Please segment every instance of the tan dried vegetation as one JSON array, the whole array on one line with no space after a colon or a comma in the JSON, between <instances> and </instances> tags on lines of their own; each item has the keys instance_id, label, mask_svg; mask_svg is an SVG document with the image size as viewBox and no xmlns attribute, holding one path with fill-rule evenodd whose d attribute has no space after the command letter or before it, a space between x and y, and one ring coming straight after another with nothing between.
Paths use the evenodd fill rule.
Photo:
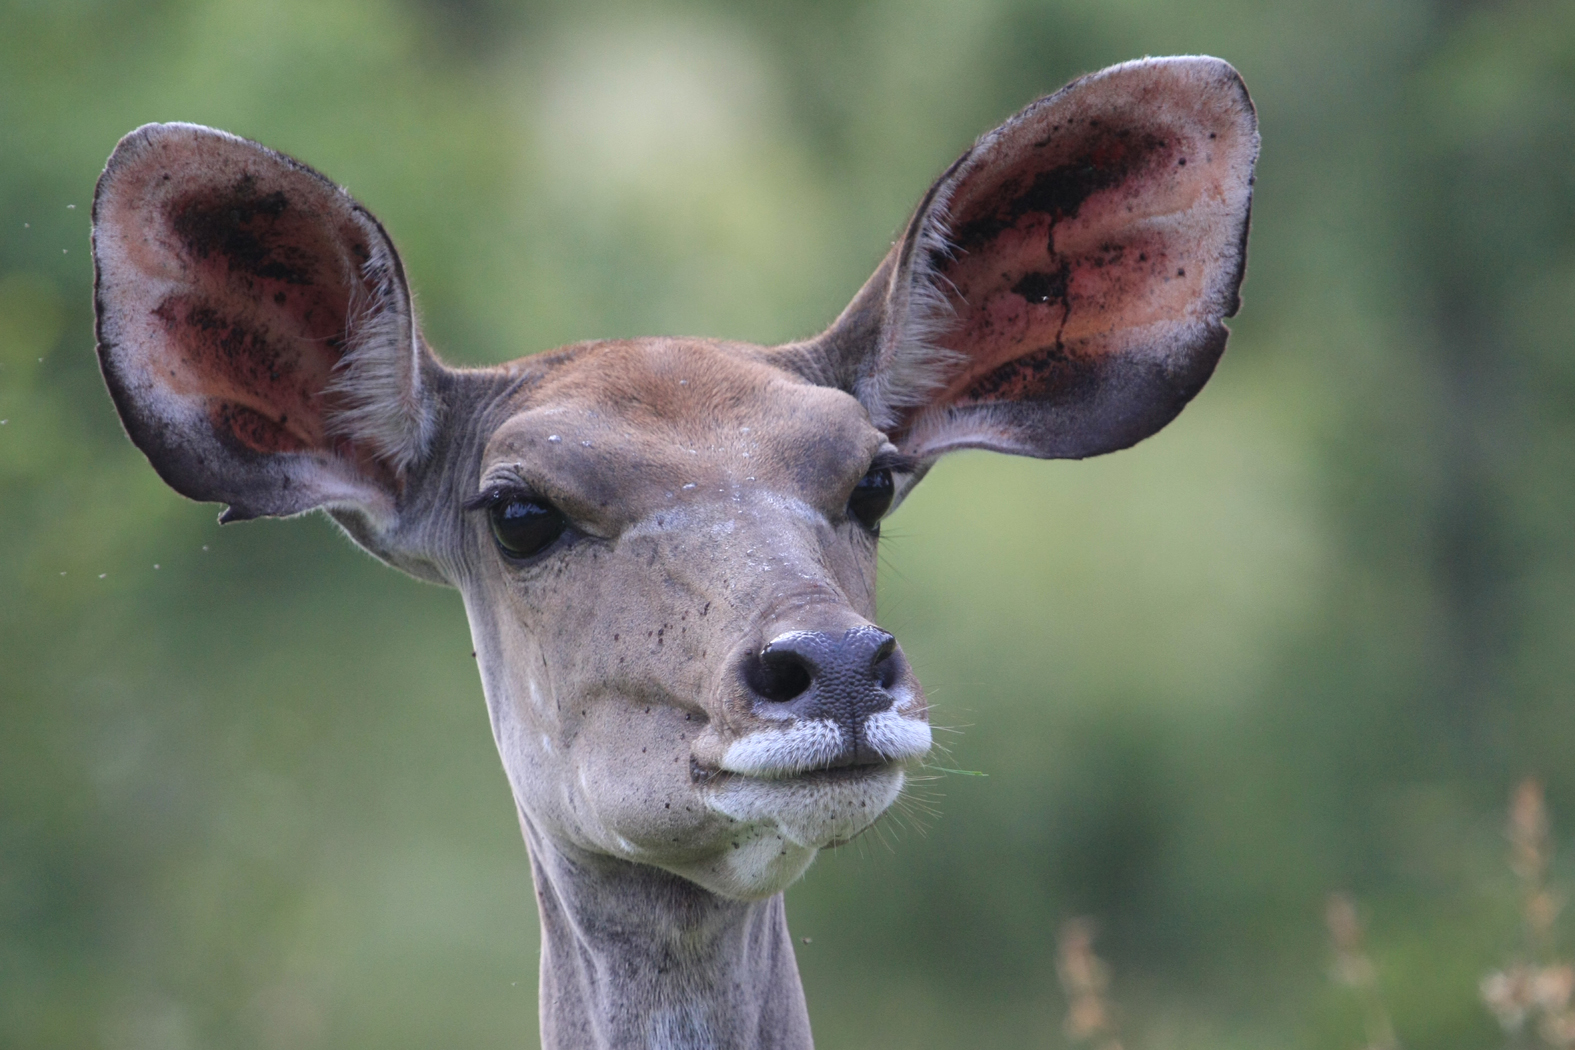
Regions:
<instances>
[{"instance_id":1,"label":"tan dried vegetation","mask_svg":"<svg viewBox=\"0 0 1575 1050\"><path fill-rule=\"evenodd\" d=\"M1510 845L1510 866L1518 881L1523 932L1521 948L1504 966L1485 975L1478 986L1481 1000L1496 1018L1513 1050L1575 1050L1575 966L1558 955L1554 926L1565 902L1547 883L1552 852L1550 825L1541 781L1530 776L1515 787L1509 806L1507 835ZM1072 1045L1090 1050L1122 1050L1109 998L1110 968L1093 950L1095 927L1089 918L1076 918L1063 925L1058 942L1057 972L1069 1007L1063 1028ZM1344 893L1329 896L1324 915L1334 955L1331 977L1355 997L1362 1013L1366 1039L1359 1050L1402 1050L1383 996L1376 966L1365 949L1365 932L1354 901Z\"/></svg>"}]
</instances>

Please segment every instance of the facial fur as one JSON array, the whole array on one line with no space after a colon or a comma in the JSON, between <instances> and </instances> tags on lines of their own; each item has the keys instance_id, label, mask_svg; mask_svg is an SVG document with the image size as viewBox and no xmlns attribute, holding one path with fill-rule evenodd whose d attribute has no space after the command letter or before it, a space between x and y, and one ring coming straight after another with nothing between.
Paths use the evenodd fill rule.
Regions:
<instances>
[{"instance_id":1,"label":"facial fur","mask_svg":"<svg viewBox=\"0 0 1575 1050\"><path fill-rule=\"evenodd\" d=\"M923 693L903 664L894 683L895 708L865 720L879 749L868 762L846 763L853 732L828 719L792 719L752 694L741 675L740 660L787 631L864 629L874 617L876 536L847 513L848 496L887 442L857 400L779 369L756 347L695 341L651 340L583 347L511 397L476 466L475 491L502 484L541 497L562 511L570 525L549 549L523 562L511 558L491 540L485 513L471 514L474 558L461 579L496 737L512 787L528 819L585 848L668 869L728 897L769 897L798 877L820 848L863 832L895 800L903 784L902 762L927 752L929 737Z\"/></svg>"}]
</instances>

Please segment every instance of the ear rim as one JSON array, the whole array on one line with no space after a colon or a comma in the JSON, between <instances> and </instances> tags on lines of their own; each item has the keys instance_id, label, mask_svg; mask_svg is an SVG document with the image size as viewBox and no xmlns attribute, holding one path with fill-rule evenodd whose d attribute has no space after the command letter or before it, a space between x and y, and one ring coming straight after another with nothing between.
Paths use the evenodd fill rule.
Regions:
<instances>
[{"instance_id":1,"label":"ear rim","mask_svg":"<svg viewBox=\"0 0 1575 1050\"><path fill-rule=\"evenodd\" d=\"M194 501L227 503L220 522L295 515L319 508L359 512L385 527L396 517L399 490L408 471L431 448L439 407L423 379L424 363L437 363L420 336L402 262L382 223L341 187L311 167L255 141L203 125L173 122L144 124L119 140L96 184L92 212L96 352L102 374L125 433L169 486ZM346 348L324 393L338 397L343 407L325 422L331 437L348 439L388 469L390 485L332 450L316 449L263 453L221 439L198 408L200 397L183 397L174 411L167 396L157 412L148 405L159 394L131 317L140 301L158 297L131 287L140 279L172 289L180 284L174 275L141 275L128 259L128 245L140 232L112 220L107 213L126 204L118 197L139 189L127 184L157 149L177 147L234 149L306 181L366 237L369 256L352 285L352 302L346 316ZM354 302L354 289L372 283L376 309ZM397 398L386 397L387 388L396 381L401 386ZM390 419L390 401L403 419ZM380 343L386 352L374 353L370 347Z\"/></svg>"},{"instance_id":2,"label":"ear rim","mask_svg":"<svg viewBox=\"0 0 1575 1050\"><path fill-rule=\"evenodd\" d=\"M1204 386L1221 356L1230 332L1222 320L1238 313L1245 274L1255 171L1261 145L1255 108L1241 75L1226 61L1205 54L1140 58L1091 72L1038 99L983 135L936 179L913 212L901 236L845 311L818 337L779 349L807 378L843 388L861 400L876 426L890 434L904 452L926 461L963 448L981 448L1037 458L1084 458L1132 446L1167 425ZM1235 235L1220 239L1234 247L1231 267L1215 274L1188 323L1190 350L1180 368L1165 368L1166 362L1133 360L1122 382L1129 394L1145 386L1157 400L1155 410L1121 421L1092 443L1067 439L1048 448L1027 444L1003 425L1020 401L922 407L945 383L936 379L960 353L935 344L954 311L941 283L948 280L934 261L957 257L947 216L959 187L992 162L991 153L1049 108L1067 104L1069 96L1107 78L1140 77L1157 73L1213 79L1233 90L1231 105L1221 110L1241 131L1247 149L1240 169L1242 196ZM889 375L906 373L907 382L890 383ZM961 432L956 437L939 440L945 430ZM903 409L921 409L902 419Z\"/></svg>"}]
</instances>

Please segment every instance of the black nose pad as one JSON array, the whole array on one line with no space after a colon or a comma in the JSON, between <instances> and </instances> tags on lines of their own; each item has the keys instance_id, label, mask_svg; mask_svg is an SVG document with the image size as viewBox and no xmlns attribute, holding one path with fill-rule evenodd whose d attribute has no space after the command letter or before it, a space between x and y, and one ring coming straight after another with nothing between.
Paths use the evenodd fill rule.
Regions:
<instances>
[{"instance_id":1,"label":"black nose pad","mask_svg":"<svg viewBox=\"0 0 1575 1050\"><path fill-rule=\"evenodd\" d=\"M838 637L825 632L791 631L771 640L759 653L743 661L745 682L758 699L801 718L829 718L853 726L870 714L890 708L894 698L888 691L900 677L900 658L893 635L869 625L851 628Z\"/></svg>"}]
</instances>

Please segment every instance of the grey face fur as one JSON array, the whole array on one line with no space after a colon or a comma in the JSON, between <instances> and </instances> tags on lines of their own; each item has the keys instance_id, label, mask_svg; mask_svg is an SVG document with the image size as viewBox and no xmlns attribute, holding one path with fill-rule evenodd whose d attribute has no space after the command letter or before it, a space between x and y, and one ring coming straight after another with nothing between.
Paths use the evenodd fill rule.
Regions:
<instances>
[{"instance_id":1,"label":"grey face fur","mask_svg":"<svg viewBox=\"0 0 1575 1050\"><path fill-rule=\"evenodd\" d=\"M552 550L519 564L490 543L484 514L467 523L478 563L466 565L461 578L504 766L523 809L545 834L581 848L667 869L727 898L772 897L800 874L819 848L862 832L894 800L903 783L902 763L929 750L923 695L897 650L890 654L885 708L855 720L824 704L816 714L756 694L748 673L767 644L799 631L835 636L873 627L875 535L846 512L851 491L887 443L852 396L791 379L746 348L686 340L646 340L584 347L513 397L480 457L478 489L506 486L544 496L574 523Z\"/></svg>"},{"instance_id":2,"label":"grey face fur","mask_svg":"<svg viewBox=\"0 0 1575 1050\"><path fill-rule=\"evenodd\" d=\"M947 450L974 446L1039 457L1083 457L1128 446L1160 428L1203 386L1222 350L1242 275L1257 133L1250 101L1233 69L1211 58L1131 62L1079 80L982 137L926 194L905 233L843 315L818 338L774 348L687 338L588 343L486 370L445 367L420 338L398 254L374 217L318 173L254 143L195 125L148 125L122 139L101 178L94 208L99 354L126 430L169 484L190 497L228 503L225 520L326 509L357 542L393 565L463 593L496 739L531 853L543 923L543 1036L546 1046L808 1046L809 1032L780 897L821 848L855 837L889 808L930 741L924 695L896 641L873 624L878 519Z\"/></svg>"}]
</instances>

